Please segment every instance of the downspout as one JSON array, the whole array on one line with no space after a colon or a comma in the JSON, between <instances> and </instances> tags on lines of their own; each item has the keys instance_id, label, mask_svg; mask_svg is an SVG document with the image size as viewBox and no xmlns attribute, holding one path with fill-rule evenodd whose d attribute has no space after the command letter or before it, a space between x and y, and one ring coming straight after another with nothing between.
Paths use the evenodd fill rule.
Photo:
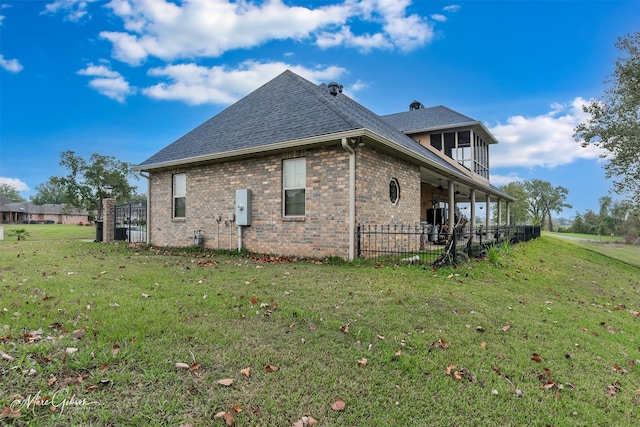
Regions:
<instances>
[{"instance_id":1,"label":"downspout","mask_svg":"<svg viewBox=\"0 0 640 427\"><path fill-rule=\"evenodd\" d=\"M352 147L348 143L347 138L342 138L341 142L343 149L349 153L349 260L352 261L355 259L354 253L355 245L355 169L356 163L355 152Z\"/></svg>"},{"instance_id":2,"label":"downspout","mask_svg":"<svg viewBox=\"0 0 640 427\"><path fill-rule=\"evenodd\" d=\"M149 238L151 226L150 207L151 203L150 194L150 186L151 184L150 179L150 175L145 175L142 170L138 173L147 180L147 193L146 216L146 231L147 229L146 236L146 244L149 244Z\"/></svg>"}]
</instances>

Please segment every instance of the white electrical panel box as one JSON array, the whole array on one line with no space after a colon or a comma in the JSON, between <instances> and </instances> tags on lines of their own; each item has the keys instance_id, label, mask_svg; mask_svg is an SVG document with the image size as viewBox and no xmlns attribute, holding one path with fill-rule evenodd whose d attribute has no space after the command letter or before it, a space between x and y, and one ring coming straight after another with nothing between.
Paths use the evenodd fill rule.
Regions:
<instances>
[{"instance_id":1,"label":"white electrical panel box","mask_svg":"<svg viewBox=\"0 0 640 427\"><path fill-rule=\"evenodd\" d=\"M237 189L236 192L236 224L240 226L247 226L251 225L251 189Z\"/></svg>"}]
</instances>

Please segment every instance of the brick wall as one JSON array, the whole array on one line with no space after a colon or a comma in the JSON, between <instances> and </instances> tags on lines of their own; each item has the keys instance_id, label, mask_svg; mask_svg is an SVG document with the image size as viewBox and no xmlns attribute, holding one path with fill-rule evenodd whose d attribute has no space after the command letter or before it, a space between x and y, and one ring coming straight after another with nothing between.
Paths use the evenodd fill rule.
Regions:
<instances>
[{"instance_id":1,"label":"brick wall","mask_svg":"<svg viewBox=\"0 0 640 427\"><path fill-rule=\"evenodd\" d=\"M235 213L235 190L247 188L252 192L252 207L251 226L243 227L243 247L251 252L312 257L335 256L347 258L349 253L349 156L338 144L331 147L273 155L257 159L248 159L151 173L150 189L150 243L157 246L191 246L193 230L203 230L205 247L216 249L238 249L237 225L228 221L228 213ZM357 221L388 223L418 223L420 218L420 189L419 168L385 155L380 154L365 146L357 149L356 211ZM305 156L307 175L306 200L306 214L304 218L284 218L282 214L282 160ZM172 177L173 173L187 173L186 219L172 219ZM401 196L396 206L389 201L389 180L395 177L400 184ZM220 223L215 220L218 214L222 216Z\"/></svg>"}]
</instances>

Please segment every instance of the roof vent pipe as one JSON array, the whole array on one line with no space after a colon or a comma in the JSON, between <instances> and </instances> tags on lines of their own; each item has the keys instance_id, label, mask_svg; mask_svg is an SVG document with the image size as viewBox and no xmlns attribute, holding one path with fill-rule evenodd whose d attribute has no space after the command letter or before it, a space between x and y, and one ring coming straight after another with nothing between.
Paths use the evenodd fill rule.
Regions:
<instances>
[{"instance_id":1,"label":"roof vent pipe","mask_svg":"<svg viewBox=\"0 0 640 427\"><path fill-rule=\"evenodd\" d=\"M410 111L417 110L425 108L424 107L419 101L415 100L410 104Z\"/></svg>"},{"instance_id":2,"label":"roof vent pipe","mask_svg":"<svg viewBox=\"0 0 640 427\"><path fill-rule=\"evenodd\" d=\"M330 94L334 96L335 96L339 93L342 93L343 89L343 85L341 85L335 82L332 82L328 84L328 89Z\"/></svg>"}]
</instances>

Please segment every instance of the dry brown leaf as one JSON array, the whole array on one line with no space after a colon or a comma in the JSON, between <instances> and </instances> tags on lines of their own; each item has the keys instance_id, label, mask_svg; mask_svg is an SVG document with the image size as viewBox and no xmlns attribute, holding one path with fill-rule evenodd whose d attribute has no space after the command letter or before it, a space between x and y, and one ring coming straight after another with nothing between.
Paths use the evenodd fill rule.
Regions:
<instances>
[{"instance_id":1,"label":"dry brown leaf","mask_svg":"<svg viewBox=\"0 0 640 427\"><path fill-rule=\"evenodd\" d=\"M112 355L115 356L117 355L120 350L121 347L117 344L114 344L112 350Z\"/></svg>"},{"instance_id":2,"label":"dry brown leaf","mask_svg":"<svg viewBox=\"0 0 640 427\"><path fill-rule=\"evenodd\" d=\"M198 362L194 362L189 368L189 371L192 372L200 368L200 364Z\"/></svg>"},{"instance_id":3,"label":"dry brown leaf","mask_svg":"<svg viewBox=\"0 0 640 427\"><path fill-rule=\"evenodd\" d=\"M1 358L10 362L14 361L16 359L10 355L6 353L1 350L0 351L0 356Z\"/></svg>"},{"instance_id":4,"label":"dry brown leaf","mask_svg":"<svg viewBox=\"0 0 640 427\"><path fill-rule=\"evenodd\" d=\"M535 361L537 363L541 363L542 361L542 359L540 355L536 353L535 352L532 356L531 360Z\"/></svg>"},{"instance_id":5,"label":"dry brown leaf","mask_svg":"<svg viewBox=\"0 0 640 427\"><path fill-rule=\"evenodd\" d=\"M244 368L246 369L241 369L241 374L246 377L249 378L251 374L251 369L249 368Z\"/></svg>"},{"instance_id":6,"label":"dry brown leaf","mask_svg":"<svg viewBox=\"0 0 640 427\"><path fill-rule=\"evenodd\" d=\"M83 338L86 332L85 329L82 328L74 331L73 332L73 338L75 339L79 339Z\"/></svg>"},{"instance_id":7,"label":"dry brown leaf","mask_svg":"<svg viewBox=\"0 0 640 427\"><path fill-rule=\"evenodd\" d=\"M20 409L13 409L9 406L6 406L0 414L0 419L11 418L16 418L21 416L21 412Z\"/></svg>"},{"instance_id":8,"label":"dry brown leaf","mask_svg":"<svg viewBox=\"0 0 640 427\"><path fill-rule=\"evenodd\" d=\"M242 412L243 408L239 405L236 405L232 407L232 410L235 412L233 413L238 413Z\"/></svg>"},{"instance_id":9,"label":"dry brown leaf","mask_svg":"<svg viewBox=\"0 0 640 427\"><path fill-rule=\"evenodd\" d=\"M99 370L102 374L103 373L108 369L108 365L107 363L103 363L100 368Z\"/></svg>"},{"instance_id":10,"label":"dry brown leaf","mask_svg":"<svg viewBox=\"0 0 640 427\"><path fill-rule=\"evenodd\" d=\"M254 296L250 298L250 303L254 305L258 303L259 301L257 297Z\"/></svg>"},{"instance_id":11,"label":"dry brown leaf","mask_svg":"<svg viewBox=\"0 0 640 427\"><path fill-rule=\"evenodd\" d=\"M331 408L336 411L342 411L345 409L346 405L346 404L343 398L338 398L336 401L331 404Z\"/></svg>"},{"instance_id":12,"label":"dry brown leaf","mask_svg":"<svg viewBox=\"0 0 640 427\"><path fill-rule=\"evenodd\" d=\"M446 376L447 375L451 375L451 374L456 367L455 365L451 364L445 369Z\"/></svg>"},{"instance_id":13,"label":"dry brown leaf","mask_svg":"<svg viewBox=\"0 0 640 427\"><path fill-rule=\"evenodd\" d=\"M463 379L464 375L461 371L455 371L453 375L454 378L458 380L459 380Z\"/></svg>"},{"instance_id":14,"label":"dry brown leaf","mask_svg":"<svg viewBox=\"0 0 640 427\"><path fill-rule=\"evenodd\" d=\"M47 382L48 386L50 387L57 382L57 378L54 376L53 376L49 378L48 377Z\"/></svg>"},{"instance_id":15,"label":"dry brown leaf","mask_svg":"<svg viewBox=\"0 0 640 427\"><path fill-rule=\"evenodd\" d=\"M278 368L276 366L269 364L265 366L265 372L270 373L278 370Z\"/></svg>"},{"instance_id":16,"label":"dry brown leaf","mask_svg":"<svg viewBox=\"0 0 640 427\"><path fill-rule=\"evenodd\" d=\"M349 332L349 324L345 324L347 325L344 325L340 327L340 331L346 334L350 333Z\"/></svg>"},{"instance_id":17,"label":"dry brown leaf","mask_svg":"<svg viewBox=\"0 0 640 427\"><path fill-rule=\"evenodd\" d=\"M368 361L366 358L363 358L358 361L359 366L363 367L367 365Z\"/></svg>"},{"instance_id":18,"label":"dry brown leaf","mask_svg":"<svg viewBox=\"0 0 640 427\"><path fill-rule=\"evenodd\" d=\"M185 363L177 362L175 365L176 368L179 369L189 369L190 367L190 365Z\"/></svg>"},{"instance_id":19,"label":"dry brown leaf","mask_svg":"<svg viewBox=\"0 0 640 427\"><path fill-rule=\"evenodd\" d=\"M511 325L507 324L506 325L501 328L501 329L503 332L507 332L510 328L510 326Z\"/></svg>"},{"instance_id":20,"label":"dry brown leaf","mask_svg":"<svg viewBox=\"0 0 640 427\"><path fill-rule=\"evenodd\" d=\"M486 350L486 342L481 342L480 345L481 349Z\"/></svg>"},{"instance_id":21,"label":"dry brown leaf","mask_svg":"<svg viewBox=\"0 0 640 427\"><path fill-rule=\"evenodd\" d=\"M217 381L217 383L223 386L227 387L232 385L233 383L233 379L229 379L231 378L227 379L222 379Z\"/></svg>"}]
</instances>

